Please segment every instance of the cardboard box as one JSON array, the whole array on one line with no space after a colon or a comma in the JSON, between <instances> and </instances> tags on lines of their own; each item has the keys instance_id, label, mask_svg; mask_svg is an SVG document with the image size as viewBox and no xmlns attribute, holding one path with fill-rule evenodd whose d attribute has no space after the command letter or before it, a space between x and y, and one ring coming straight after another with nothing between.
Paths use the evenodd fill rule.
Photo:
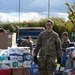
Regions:
<instances>
[{"instance_id":1,"label":"cardboard box","mask_svg":"<svg viewBox=\"0 0 75 75\"><path fill-rule=\"evenodd\" d=\"M30 75L30 73L29 68L23 68L23 75Z\"/></svg>"},{"instance_id":2,"label":"cardboard box","mask_svg":"<svg viewBox=\"0 0 75 75\"><path fill-rule=\"evenodd\" d=\"M7 49L9 47L16 45L16 33L7 32L3 32L1 33L0 34L0 48L3 49Z\"/></svg>"},{"instance_id":3,"label":"cardboard box","mask_svg":"<svg viewBox=\"0 0 75 75\"><path fill-rule=\"evenodd\" d=\"M23 74L22 70L24 69L20 68L15 68L13 69L12 70L12 75L23 75L22 72Z\"/></svg>"},{"instance_id":4,"label":"cardboard box","mask_svg":"<svg viewBox=\"0 0 75 75\"><path fill-rule=\"evenodd\" d=\"M12 71L12 75L30 75L29 68L13 68Z\"/></svg>"}]
</instances>

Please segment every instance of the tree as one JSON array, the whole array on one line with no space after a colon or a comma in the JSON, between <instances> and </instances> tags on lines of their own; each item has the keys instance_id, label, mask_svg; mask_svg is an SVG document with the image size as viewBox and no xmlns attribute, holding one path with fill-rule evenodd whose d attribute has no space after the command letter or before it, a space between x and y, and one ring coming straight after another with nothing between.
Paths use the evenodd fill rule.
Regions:
<instances>
[{"instance_id":1,"label":"tree","mask_svg":"<svg viewBox=\"0 0 75 75\"><path fill-rule=\"evenodd\" d=\"M71 21L73 26L73 30L71 30L75 32L75 1L73 5L71 5L67 2L65 3L68 7L68 11L67 14L68 12L68 17L70 21Z\"/></svg>"}]
</instances>

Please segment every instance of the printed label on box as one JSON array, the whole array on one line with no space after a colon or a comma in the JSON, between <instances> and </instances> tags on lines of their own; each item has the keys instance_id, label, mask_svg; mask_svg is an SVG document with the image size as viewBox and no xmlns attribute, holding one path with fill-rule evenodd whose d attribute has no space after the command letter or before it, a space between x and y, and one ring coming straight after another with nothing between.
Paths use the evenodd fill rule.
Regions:
<instances>
[{"instance_id":1,"label":"printed label on box","mask_svg":"<svg viewBox=\"0 0 75 75\"><path fill-rule=\"evenodd\" d=\"M31 66L31 61L24 61L23 63L23 67L27 67L30 68Z\"/></svg>"}]
</instances>

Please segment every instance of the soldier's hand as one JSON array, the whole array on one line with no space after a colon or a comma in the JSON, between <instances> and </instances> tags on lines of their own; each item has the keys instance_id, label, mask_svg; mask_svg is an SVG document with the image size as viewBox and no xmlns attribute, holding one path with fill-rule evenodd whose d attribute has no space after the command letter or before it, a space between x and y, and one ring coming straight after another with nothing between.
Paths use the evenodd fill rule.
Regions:
<instances>
[{"instance_id":1,"label":"soldier's hand","mask_svg":"<svg viewBox=\"0 0 75 75\"><path fill-rule=\"evenodd\" d=\"M37 56L33 56L33 60L37 65L38 61Z\"/></svg>"},{"instance_id":2,"label":"soldier's hand","mask_svg":"<svg viewBox=\"0 0 75 75\"><path fill-rule=\"evenodd\" d=\"M61 58L57 58L57 63L60 64L61 62Z\"/></svg>"}]
</instances>

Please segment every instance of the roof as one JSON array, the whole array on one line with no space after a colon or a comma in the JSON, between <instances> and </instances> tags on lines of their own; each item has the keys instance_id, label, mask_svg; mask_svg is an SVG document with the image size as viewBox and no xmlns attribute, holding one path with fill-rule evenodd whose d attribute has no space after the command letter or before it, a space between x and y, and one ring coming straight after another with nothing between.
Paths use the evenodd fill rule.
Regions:
<instances>
[{"instance_id":1,"label":"roof","mask_svg":"<svg viewBox=\"0 0 75 75\"><path fill-rule=\"evenodd\" d=\"M46 29L43 27L21 27L18 29Z\"/></svg>"}]
</instances>

